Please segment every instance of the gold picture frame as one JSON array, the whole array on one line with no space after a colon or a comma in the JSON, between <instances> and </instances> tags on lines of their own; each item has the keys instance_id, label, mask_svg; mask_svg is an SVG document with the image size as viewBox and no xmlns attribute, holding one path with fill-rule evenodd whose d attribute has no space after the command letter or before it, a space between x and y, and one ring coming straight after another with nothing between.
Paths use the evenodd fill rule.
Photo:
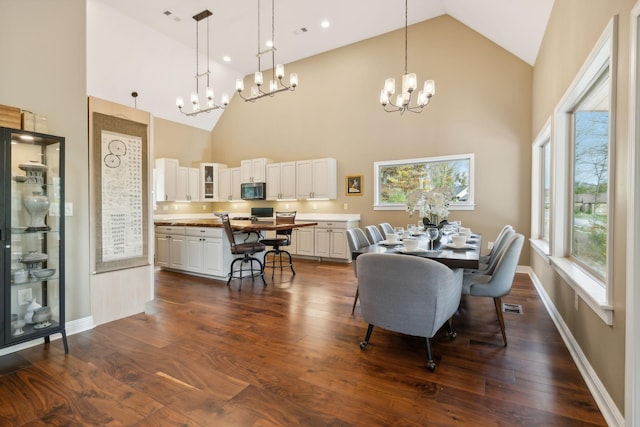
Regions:
<instances>
[{"instance_id":1,"label":"gold picture frame","mask_svg":"<svg viewBox=\"0 0 640 427\"><path fill-rule=\"evenodd\" d=\"M346 175L346 196L361 196L363 193L363 175Z\"/></svg>"}]
</instances>

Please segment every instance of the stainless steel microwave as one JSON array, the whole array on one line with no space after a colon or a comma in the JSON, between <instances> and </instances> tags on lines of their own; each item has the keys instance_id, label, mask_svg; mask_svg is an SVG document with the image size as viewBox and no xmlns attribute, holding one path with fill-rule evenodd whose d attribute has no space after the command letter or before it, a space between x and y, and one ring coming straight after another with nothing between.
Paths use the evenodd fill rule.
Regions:
<instances>
[{"instance_id":1,"label":"stainless steel microwave","mask_svg":"<svg viewBox=\"0 0 640 427\"><path fill-rule=\"evenodd\" d=\"M266 195L266 183L241 183L241 199L246 200L264 200Z\"/></svg>"}]
</instances>

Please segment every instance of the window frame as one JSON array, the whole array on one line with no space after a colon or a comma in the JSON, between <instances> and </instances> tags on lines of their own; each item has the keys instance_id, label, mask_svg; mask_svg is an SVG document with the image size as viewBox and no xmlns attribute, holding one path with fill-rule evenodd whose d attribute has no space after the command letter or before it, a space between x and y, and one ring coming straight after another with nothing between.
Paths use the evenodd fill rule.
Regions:
<instances>
[{"instance_id":1,"label":"window frame","mask_svg":"<svg viewBox=\"0 0 640 427\"><path fill-rule=\"evenodd\" d=\"M469 199L464 202L452 202L449 207L450 211L475 210L475 156L472 152L465 154L461 154L442 156L407 159L383 161L374 162L373 168L374 184L374 210L406 210L407 206L406 203L392 203L380 204L380 196L379 173L381 167L398 166L409 164L467 160L469 161Z\"/></svg>"},{"instance_id":2,"label":"window frame","mask_svg":"<svg viewBox=\"0 0 640 427\"><path fill-rule=\"evenodd\" d=\"M615 187L614 176L616 107L617 50L618 16L614 16L609 22L581 69L554 111L554 127L552 135L552 187L554 188L552 200L552 220L550 232L550 255L549 260L554 269L607 325L613 324L612 287L613 280L612 271L614 222L613 197ZM599 279L585 270L571 255L571 240L573 209L573 137L572 125L575 108L586 94L597 84L607 66L609 75L609 163L608 174L607 265L606 280Z\"/></svg>"}]
</instances>

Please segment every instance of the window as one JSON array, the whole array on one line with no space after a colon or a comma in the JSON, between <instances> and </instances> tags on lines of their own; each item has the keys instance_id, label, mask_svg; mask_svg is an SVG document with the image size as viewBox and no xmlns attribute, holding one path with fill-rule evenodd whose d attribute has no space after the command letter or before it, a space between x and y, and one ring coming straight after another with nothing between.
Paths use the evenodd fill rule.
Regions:
<instances>
[{"instance_id":1,"label":"window","mask_svg":"<svg viewBox=\"0 0 640 427\"><path fill-rule=\"evenodd\" d=\"M585 99L579 103L572 115L572 145L573 175L572 180L573 188L571 240L571 255L579 264L604 282L607 275L608 194L609 158L609 72L607 67L602 73L598 82L594 86Z\"/></svg>"},{"instance_id":2,"label":"window","mask_svg":"<svg viewBox=\"0 0 640 427\"><path fill-rule=\"evenodd\" d=\"M612 324L612 288L609 284L610 275L612 208L610 188L614 188L612 180L611 163L615 140L615 99L617 15L611 21L576 78L556 109L553 136L552 164L553 190L550 213L552 218L549 231L550 261L554 268L575 290L582 299L608 324Z\"/></svg>"},{"instance_id":3,"label":"window","mask_svg":"<svg viewBox=\"0 0 640 427\"><path fill-rule=\"evenodd\" d=\"M532 162L532 212L531 229L532 243L535 249L539 251L544 257L548 257L549 251L550 231L552 207L551 202L551 129L550 121L549 119L533 143Z\"/></svg>"},{"instance_id":4,"label":"window","mask_svg":"<svg viewBox=\"0 0 640 427\"><path fill-rule=\"evenodd\" d=\"M436 189L446 189L451 196L450 210L473 210L473 187L474 155L470 154L392 161L374 162L375 192L375 210L406 210L407 197L412 191L422 189L428 191Z\"/></svg>"},{"instance_id":5,"label":"window","mask_svg":"<svg viewBox=\"0 0 640 427\"><path fill-rule=\"evenodd\" d=\"M551 148L550 139L547 139L543 145L542 150L542 154L543 158L542 163L543 168L542 179L542 200L541 215L542 219L541 238L548 243L550 236L550 217L551 205L550 194L551 190L550 186L551 182Z\"/></svg>"}]
</instances>

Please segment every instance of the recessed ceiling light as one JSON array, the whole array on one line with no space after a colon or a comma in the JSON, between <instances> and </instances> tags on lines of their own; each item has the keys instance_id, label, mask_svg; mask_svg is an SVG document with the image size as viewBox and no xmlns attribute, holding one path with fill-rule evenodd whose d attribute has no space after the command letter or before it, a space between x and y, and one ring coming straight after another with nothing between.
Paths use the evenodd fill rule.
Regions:
<instances>
[{"instance_id":1,"label":"recessed ceiling light","mask_svg":"<svg viewBox=\"0 0 640 427\"><path fill-rule=\"evenodd\" d=\"M231 60L231 59L228 55L224 55L226 56L223 56L223 61L226 62L230 62Z\"/></svg>"},{"instance_id":2,"label":"recessed ceiling light","mask_svg":"<svg viewBox=\"0 0 640 427\"><path fill-rule=\"evenodd\" d=\"M321 23L321 27L325 29L330 27L330 22L326 19L324 19Z\"/></svg>"}]
</instances>

